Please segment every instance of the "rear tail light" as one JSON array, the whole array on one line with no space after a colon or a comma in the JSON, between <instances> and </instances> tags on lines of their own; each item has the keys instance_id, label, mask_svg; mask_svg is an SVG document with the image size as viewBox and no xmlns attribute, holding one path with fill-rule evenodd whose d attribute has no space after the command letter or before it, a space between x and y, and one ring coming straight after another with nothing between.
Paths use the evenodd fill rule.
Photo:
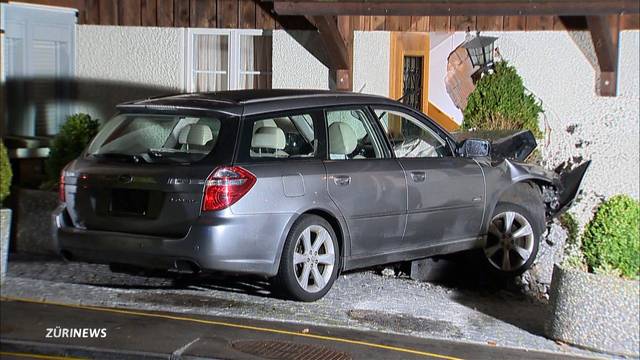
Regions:
<instances>
[{"instance_id":1,"label":"rear tail light","mask_svg":"<svg viewBox=\"0 0 640 360\"><path fill-rule=\"evenodd\" d=\"M65 188L65 178L64 173L65 175L65 171L64 168L61 172L59 180L59 201L63 203L66 201Z\"/></svg>"},{"instance_id":2,"label":"rear tail light","mask_svg":"<svg viewBox=\"0 0 640 360\"><path fill-rule=\"evenodd\" d=\"M241 167L233 166L229 167L220 167L214 170L208 178L206 182L202 207L202 211L215 211L224 209L230 206L242 198L252 188L256 181L256 177L252 173Z\"/></svg>"}]
</instances>

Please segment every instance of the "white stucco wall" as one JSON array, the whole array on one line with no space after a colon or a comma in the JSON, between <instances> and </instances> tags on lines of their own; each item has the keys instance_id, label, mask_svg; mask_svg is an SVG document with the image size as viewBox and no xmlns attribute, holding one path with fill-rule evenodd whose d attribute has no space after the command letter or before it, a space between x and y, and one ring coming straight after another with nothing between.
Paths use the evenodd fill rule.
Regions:
<instances>
[{"instance_id":1,"label":"white stucco wall","mask_svg":"<svg viewBox=\"0 0 640 360\"><path fill-rule=\"evenodd\" d=\"M162 86L178 90L182 88L183 69L184 35L185 29L177 28L139 27L117 26L77 25L77 60L76 75L81 78L102 79Z\"/></svg>"},{"instance_id":2,"label":"white stucco wall","mask_svg":"<svg viewBox=\"0 0 640 360\"><path fill-rule=\"evenodd\" d=\"M272 84L273 88L295 88L318 89L329 89L329 70L322 62L315 57L287 32L283 30L275 30L273 34L273 53ZM354 37L353 90L365 93L388 96L389 90L389 82L390 32L366 32L356 31ZM304 32L297 32L298 39L303 42L307 40Z\"/></svg>"},{"instance_id":3,"label":"white stucco wall","mask_svg":"<svg viewBox=\"0 0 640 360\"><path fill-rule=\"evenodd\" d=\"M274 30L273 35L272 70L272 88L284 88L329 89L329 73L328 68L324 65L309 52L296 40L284 30Z\"/></svg>"},{"instance_id":4,"label":"white stucco wall","mask_svg":"<svg viewBox=\"0 0 640 360\"><path fill-rule=\"evenodd\" d=\"M159 93L178 92L183 90L184 64L184 28L138 27L87 25L77 25L76 77L79 82L77 111L87 112L93 116L103 119L110 117L114 110L113 106L120 102Z\"/></svg>"},{"instance_id":5,"label":"white stucco wall","mask_svg":"<svg viewBox=\"0 0 640 360\"><path fill-rule=\"evenodd\" d=\"M390 55L390 33L381 31L370 32L354 31L353 68L353 91L357 92L362 90L362 93L373 94L384 96L389 96Z\"/></svg>"},{"instance_id":6,"label":"white stucco wall","mask_svg":"<svg viewBox=\"0 0 640 360\"><path fill-rule=\"evenodd\" d=\"M490 34L499 37L497 44L504 58L514 65L524 80L525 86L542 100L545 113L543 124L547 125L544 153L549 168L575 157L594 160L584 182L585 196L572 210L583 223L591 217L591 212L599 197L608 197L622 192L639 198L640 106L640 64L637 51L640 47L640 31L623 31L620 36L618 84L620 93L615 97L600 97L595 91L597 73L589 59L594 59L590 36L585 32L575 33L546 31L548 32L507 32ZM567 129L575 126L572 132Z\"/></svg>"}]
</instances>

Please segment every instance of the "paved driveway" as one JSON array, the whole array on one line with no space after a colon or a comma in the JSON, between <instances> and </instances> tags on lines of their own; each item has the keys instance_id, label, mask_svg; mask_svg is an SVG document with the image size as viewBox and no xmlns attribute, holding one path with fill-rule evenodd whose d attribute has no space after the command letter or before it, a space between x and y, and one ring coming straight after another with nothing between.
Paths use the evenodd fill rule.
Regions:
<instances>
[{"instance_id":1,"label":"paved driveway","mask_svg":"<svg viewBox=\"0 0 640 360\"><path fill-rule=\"evenodd\" d=\"M3 359L37 354L102 359L218 359L338 360L380 359L391 360L430 359L454 360L473 359L573 360L584 359L572 355L516 349L462 342L414 337L385 333L260 320L148 311L77 305L46 304L29 300L1 300L0 305L0 355ZM62 336L62 329L93 329L95 336Z\"/></svg>"},{"instance_id":2,"label":"paved driveway","mask_svg":"<svg viewBox=\"0 0 640 360\"><path fill-rule=\"evenodd\" d=\"M371 271L343 274L325 298L315 303L300 303L280 299L271 294L268 284L260 279L207 277L186 281L161 278L150 278L111 273L107 266L71 263L48 259L14 257L9 264L9 275L2 290L2 296L40 299L63 303L96 305L197 314L293 322L367 330L372 330L430 338L454 340L499 346L589 355L590 353L549 340L541 336L547 308L546 304L525 298L517 293L501 289L476 276L477 272L464 270L453 274L450 283L443 285L416 282L405 277L383 276Z\"/></svg>"}]
</instances>

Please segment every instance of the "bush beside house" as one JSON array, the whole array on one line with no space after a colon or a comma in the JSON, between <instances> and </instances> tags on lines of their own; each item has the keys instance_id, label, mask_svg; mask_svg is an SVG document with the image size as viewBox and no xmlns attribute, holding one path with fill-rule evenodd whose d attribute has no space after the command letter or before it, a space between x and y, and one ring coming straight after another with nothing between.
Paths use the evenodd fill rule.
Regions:
<instances>
[{"instance_id":1,"label":"bush beside house","mask_svg":"<svg viewBox=\"0 0 640 360\"><path fill-rule=\"evenodd\" d=\"M562 265L555 268L551 289L551 315L547 327L547 333L549 337L583 347L623 355L638 356L640 345L640 325L638 321L640 313L637 303L640 296L640 284L637 279L640 272L640 202L625 195L618 195L610 198L599 206L592 220L587 224L584 234L572 243L568 243L568 255Z\"/></svg>"},{"instance_id":2,"label":"bush beside house","mask_svg":"<svg viewBox=\"0 0 640 360\"><path fill-rule=\"evenodd\" d=\"M599 208L591 222L586 227L582 242L582 248L586 263L591 271L598 273L610 274L632 279L637 279L640 273L640 237L639 233L640 217L640 202L625 195L617 195L604 202Z\"/></svg>"},{"instance_id":3,"label":"bush beside house","mask_svg":"<svg viewBox=\"0 0 640 360\"><path fill-rule=\"evenodd\" d=\"M464 119L462 125L462 130L530 130L536 138L540 138L542 134L539 127L539 114L543 112L542 106L533 95L527 92L522 79L518 74L515 68L503 60L495 64L494 72L484 76L477 82L476 87L469 97L467 105L464 111Z\"/></svg>"},{"instance_id":4,"label":"bush beside house","mask_svg":"<svg viewBox=\"0 0 640 360\"><path fill-rule=\"evenodd\" d=\"M44 187L55 187L59 179L60 173L64 166L74 159L78 157L91 140L97 133L99 129L100 123L98 119L93 119L89 114L79 113L69 116L65 123L61 128L60 131L53 141L50 152L49 157L46 162L46 171L48 180Z\"/></svg>"},{"instance_id":5,"label":"bush beside house","mask_svg":"<svg viewBox=\"0 0 640 360\"><path fill-rule=\"evenodd\" d=\"M11 215L12 213L10 209L5 209L2 205L5 199L9 196L11 183L13 175L6 147L0 139L0 283L3 283L6 271L10 235Z\"/></svg>"},{"instance_id":6,"label":"bush beside house","mask_svg":"<svg viewBox=\"0 0 640 360\"><path fill-rule=\"evenodd\" d=\"M47 180L40 186L41 190L25 189L19 189L17 206L16 211L17 215L16 230L16 251L21 252L41 254L51 254L56 250L54 246L55 240L51 237L55 235L53 222L51 215L58 205L58 196L57 187L61 170L71 161L79 156L97 132L100 125L99 121L86 114L75 114L69 117L53 140L50 151L50 155L45 164Z\"/></svg>"}]
</instances>

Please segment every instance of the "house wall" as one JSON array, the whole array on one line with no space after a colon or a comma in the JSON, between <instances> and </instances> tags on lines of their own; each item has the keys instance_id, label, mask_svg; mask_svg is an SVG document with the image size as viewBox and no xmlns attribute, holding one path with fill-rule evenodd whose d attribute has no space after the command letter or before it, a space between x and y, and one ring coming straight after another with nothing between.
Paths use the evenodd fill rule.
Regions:
<instances>
[{"instance_id":1,"label":"house wall","mask_svg":"<svg viewBox=\"0 0 640 360\"><path fill-rule=\"evenodd\" d=\"M620 39L618 80L619 94L615 97L601 97L596 94L597 72L594 67L595 57L589 32L503 32L489 34L499 37L496 44L504 58L516 67L525 84L542 102L545 112L541 126L547 127L543 156L549 168L571 159L589 159L594 160L584 182L585 196L572 210L584 224L591 216L591 212L599 198L624 193L639 198L639 155L640 63L638 59L638 49L640 45L640 31L621 31Z\"/></svg>"},{"instance_id":2,"label":"house wall","mask_svg":"<svg viewBox=\"0 0 640 360\"><path fill-rule=\"evenodd\" d=\"M329 89L329 71L311 52L307 51L303 45L313 48L318 46L311 31L298 31L291 34L283 30L274 30L273 35L272 64L272 88L296 88L319 89Z\"/></svg>"},{"instance_id":3,"label":"house wall","mask_svg":"<svg viewBox=\"0 0 640 360\"><path fill-rule=\"evenodd\" d=\"M104 120L113 114L115 105L124 101L165 93L183 91L184 65L184 29L173 28L112 26L77 25L77 48L76 71L78 98L77 109Z\"/></svg>"},{"instance_id":4,"label":"house wall","mask_svg":"<svg viewBox=\"0 0 640 360\"><path fill-rule=\"evenodd\" d=\"M390 33L381 31L376 32L366 31L354 31L353 68L353 91L371 94L385 96L389 96L390 56Z\"/></svg>"},{"instance_id":5,"label":"house wall","mask_svg":"<svg viewBox=\"0 0 640 360\"><path fill-rule=\"evenodd\" d=\"M626 193L638 198L639 149L640 67L637 54L640 31L622 31L620 39L619 92L618 97L600 97L595 92L597 74L590 35L586 32L548 31L544 32L501 32L488 34L499 37L497 44L504 58L516 66L528 89L541 99L545 112L542 123L546 129L543 152L547 167L551 168L567 160L592 159L593 164L584 182L585 196L573 209L583 223L587 221L598 199L620 193ZM121 27L78 25L77 30L77 72L80 103L78 109L103 119L112 115L114 105L122 101L163 93L181 91L184 87L184 28ZM283 30L274 30L273 35L273 88L329 88L329 70L312 54L317 48L317 40L307 32L291 34ZM353 74L354 90L386 96L389 90L390 32L358 32L354 33L354 65ZM308 52L301 43L313 50Z\"/></svg>"}]
</instances>

